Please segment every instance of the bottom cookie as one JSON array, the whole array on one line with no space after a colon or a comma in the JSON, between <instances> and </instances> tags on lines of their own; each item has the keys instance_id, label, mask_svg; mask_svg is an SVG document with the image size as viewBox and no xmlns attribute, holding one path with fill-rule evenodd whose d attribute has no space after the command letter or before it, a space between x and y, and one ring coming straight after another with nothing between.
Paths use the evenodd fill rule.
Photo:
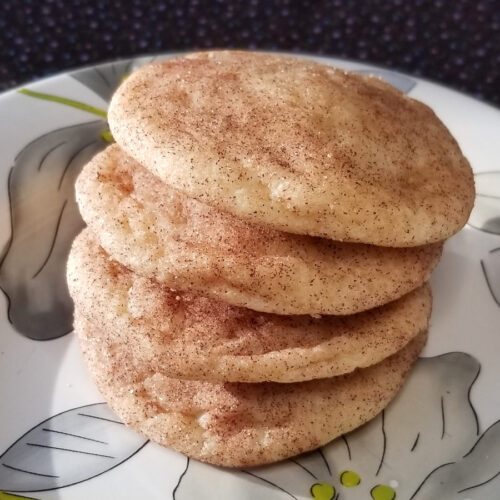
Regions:
<instances>
[{"instance_id":1,"label":"bottom cookie","mask_svg":"<svg viewBox=\"0 0 500 500\"><path fill-rule=\"evenodd\" d=\"M121 349L118 357L106 339L106 332L100 330L76 311L75 326L86 362L99 389L111 407L124 422L153 441L205 462L230 467L254 466L278 461L319 447L368 421L386 407L399 390L425 343L428 334L421 333L399 352L377 364L342 376L290 384L268 383L216 383L180 380L166 377L159 373L136 370L132 349L127 352Z\"/></svg>"}]
</instances>

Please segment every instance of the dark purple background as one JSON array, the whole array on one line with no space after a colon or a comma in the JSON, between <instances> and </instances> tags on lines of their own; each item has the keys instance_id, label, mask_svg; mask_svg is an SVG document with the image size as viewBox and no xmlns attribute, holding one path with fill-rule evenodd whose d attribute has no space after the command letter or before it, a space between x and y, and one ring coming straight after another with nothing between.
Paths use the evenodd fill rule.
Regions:
<instances>
[{"instance_id":1,"label":"dark purple background","mask_svg":"<svg viewBox=\"0 0 500 500\"><path fill-rule=\"evenodd\" d=\"M398 69L443 83L493 103L500 104L500 0L494 0L405 0L365 1L236 0L232 1L173 0L167 1L123 0L0 0L0 90L49 74L91 63L140 54L177 50L216 47L236 47L289 50L331 55L367 61Z\"/></svg>"}]
</instances>

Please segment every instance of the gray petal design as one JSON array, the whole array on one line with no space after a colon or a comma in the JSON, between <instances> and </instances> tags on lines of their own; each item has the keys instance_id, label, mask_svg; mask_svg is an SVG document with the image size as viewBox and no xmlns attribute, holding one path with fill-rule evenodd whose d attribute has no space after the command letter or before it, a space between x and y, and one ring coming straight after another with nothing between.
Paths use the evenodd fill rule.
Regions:
<instances>
[{"instance_id":1,"label":"gray petal design","mask_svg":"<svg viewBox=\"0 0 500 500\"><path fill-rule=\"evenodd\" d=\"M89 88L107 102L111 99L113 93L120 84L122 80L131 70L133 60L125 60L112 63L109 63L73 71L70 76Z\"/></svg>"},{"instance_id":2,"label":"gray petal design","mask_svg":"<svg viewBox=\"0 0 500 500\"><path fill-rule=\"evenodd\" d=\"M11 224L11 236L0 260L0 286L9 300L8 311L9 320L20 333L32 339L45 340L62 336L72 330L73 305L68 292L65 277L65 264L72 241L84 225L77 208L74 195L74 182L83 165L106 144L99 134L108 128L103 120L99 120L55 130L40 137L29 144L18 154L9 175L9 189Z\"/></svg>"},{"instance_id":3,"label":"gray petal design","mask_svg":"<svg viewBox=\"0 0 500 500\"><path fill-rule=\"evenodd\" d=\"M464 353L449 353L441 356L419 359L403 389L385 411L366 425L326 447L324 453L328 460L338 470L352 469L358 473L366 484L386 484L395 479L407 491L414 491L423 479L438 466L455 460L471 447L477 438L479 428L476 414L469 400L470 388L479 374L480 366L476 359Z\"/></svg>"},{"instance_id":4,"label":"gray petal design","mask_svg":"<svg viewBox=\"0 0 500 500\"><path fill-rule=\"evenodd\" d=\"M485 258L481 260L481 264L486 283L494 301L500 308L500 247L490 251Z\"/></svg>"},{"instance_id":5,"label":"gray petal design","mask_svg":"<svg viewBox=\"0 0 500 500\"><path fill-rule=\"evenodd\" d=\"M472 227L486 232L500 235L500 171L496 172L488 172L475 174L476 194L475 204L468 222Z\"/></svg>"},{"instance_id":6,"label":"gray petal design","mask_svg":"<svg viewBox=\"0 0 500 500\"><path fill-rule=\"evenodd\" d=\"M236 498L241 499L292 500L300 498L309 498L310 479L305 474L301 474L300 469L292 469L288 467L288 460L285 464L278 464L245 471L238 471L211 466L192 459L188 461L186 469L172 495L172 500L190 500L194 499L207 500L232 499ZM301 497L291 491L289 487L291 483L299 482L302 486ZM299 476L293 475L295 471Z\"/></svg>"},{"instance_id":7,"label":"gray petal design","mask_svg":"<svg viewBox=\"0 0 500 500\"><path fill-rule=\"evenodd\" d=\"M98 403L68 410L43 421L20 438L0 456L0 489L5 491L22 492L45 491L64 487L88 480L117 466L138 452L148 441L124 426L111 411L105 403Z\"/></svg>"},{"instance_id":8,"label":"gray petal design","mask_svg":"<svg viewBox=\"0 0 500 500\"><path fill-rule=\"evenodd\" d=\"M439 498L441 500L452 500L469 497L479 500L490 500L498 497L500 489L500 421L497 421L481 436L471 449L464 456L456 462L437 469L422 485L412 498L412 500L426 500Z\"/></svg>"},{"instance_id":9,"label":"gray petal design","mask_svg":"<svg viewBox=\"0 0 500 500\"><path fill-rule=\"evenodd\" d=\"M464 353L450 353L435 357L419 359L402 391L384 412L364 426L336 440L322 449L278 464L235 472L208 466L191 460L175 493L175 500L231 498L238 491L239 498L308 499L311 486L316 483L331 483L342 500L372 499L371 492L376 485L396 485L397 498L407 500L466 499L470 488L470 497L479 500L497 498L492 493L500 480L500 424L494 426L478 440L479 433L477 416L469 400L469 393L479 373L480 365L473 357ZM346 488L340 484L339 477L346 470L355 471L362 479L358 487ZM206 484L214 484L216 488L206 488Z\"/></svg>"},{"instance_id":10,"label":"gray petal design","mask_svg":"<svg viewBox=\"0 0 500 500\"><path fill-rule=\"evenodd\" d=\"M371 75L379 77L394 87L398 89L403 93L407 93L415 86L417 82L413 79L401 73L376 67L368 69L356 69L355 71L359 73Z\"/></svg>"},{"instance_id":11,"label":"gray petal design","mask_svg":"<svg viewBox=\"0 0 500 500\"><path fill-rule=\"evenodd\" d=\"M69 75L90 89L108 103L114 92L128 74L132 72L139 67L153 61L156 57L148 57L118 61L85 68L71 72Z\"/></svg>"}]
</instances>

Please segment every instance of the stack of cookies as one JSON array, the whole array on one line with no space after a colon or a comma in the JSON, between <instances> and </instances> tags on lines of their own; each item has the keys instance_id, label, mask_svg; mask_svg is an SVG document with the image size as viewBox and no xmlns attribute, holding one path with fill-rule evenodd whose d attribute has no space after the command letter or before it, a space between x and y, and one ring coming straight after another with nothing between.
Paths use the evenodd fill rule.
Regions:
<instances>
[{"instance_id":1,"label":"stack of cookies","mask_svg":"<svg viewBox=\"0 0 500 500\"><path fill-rule=\"evenodd\" d=\"M474 188L471 169L451 135L428 107L405 96L378 79L352 74L305 60L260 53L223 51L194 54L141 68L124 82L113 97L108 116L115 142L84 167L76 186L77 201L88 227L76 239L68 262L68 284L75 303L75 328L92 375L104 397L123 421L152 440L204 461L225 466L246 466L273 462L320 446L376 416L393 399L425 344L432 300L427 280L440 257L443 241L464 226L473 204Z\"/></svg>"}]
</instances>

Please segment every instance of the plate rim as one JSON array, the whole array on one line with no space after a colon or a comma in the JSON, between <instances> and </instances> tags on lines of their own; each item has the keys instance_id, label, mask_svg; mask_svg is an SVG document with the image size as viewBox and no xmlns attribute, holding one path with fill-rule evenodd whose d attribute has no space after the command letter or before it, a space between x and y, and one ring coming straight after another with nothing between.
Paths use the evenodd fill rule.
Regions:
<instances>
[{"instance_id":1,"label":"plate rim","mask_svg":"<svg viewBox=\"0 0 500 500\"><path fill-rule=\"evenodd\" d=\"M413 78L419 81L442 88L471 100L477 104L485 106L500 113L500 105L484 100L478 98L467 92L455 88L451 86L426 77L412 74L398 68L368 61L328 54L318 54L305 51L288 51L276 50L214 47L200 50L176 50L134 55L127 57L110 58L100 62L74 66L63 70L59 70L55 73L30 80L0 92L0 105L2 100L17 92L23 88L40 83L65 76L77 71L94 68L98 68L115 63L146 58L151 58L151 62L162 56L181 56L195 52L202 52L232 50L237 51L237 50L248 51L289 56L302 57L333 62L337 60L347 63L352 63L392 72L409 78Z\"/></svg>"}]
</instances>

